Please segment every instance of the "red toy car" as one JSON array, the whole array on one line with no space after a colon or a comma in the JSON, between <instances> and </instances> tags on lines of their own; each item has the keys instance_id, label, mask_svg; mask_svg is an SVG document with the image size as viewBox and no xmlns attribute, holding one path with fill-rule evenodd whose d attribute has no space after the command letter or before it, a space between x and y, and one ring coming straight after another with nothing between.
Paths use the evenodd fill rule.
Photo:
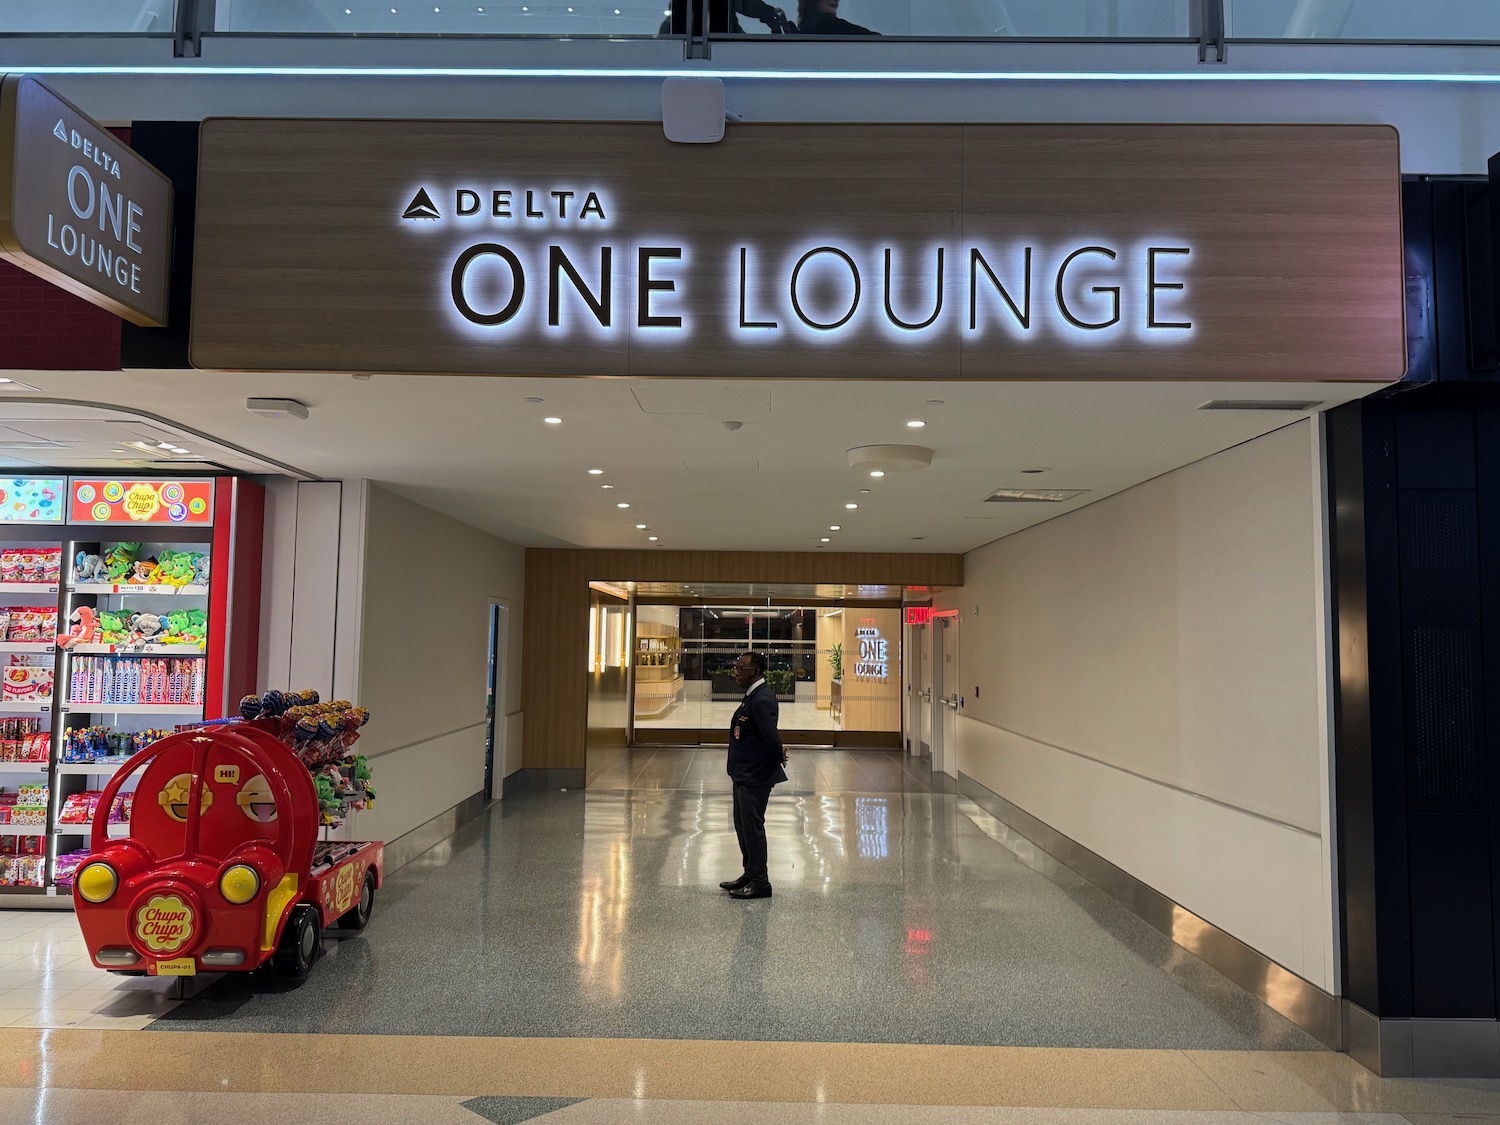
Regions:
<instances>
[{"instance_id":1,"label":"red toy car","mask_svg":"<svg viewBox=\"0 0 1500 1125\"><path fill-rule=\"evenodd\" d=\"M383 875L383 844L376 842L318 842L319 798L308 769L285 742L249 723L192 729L160 739L124 763L103 792L92 832L90 857L76 872L73 900L93 964L118 973L190 976L202 971L250 971L267 964L279 975L304 977L319 953L321 930L333 924L358 931L368 923ZM108 812L125 781L141 768L126 839L109 838Z\"/></svg>"}]
</instances>

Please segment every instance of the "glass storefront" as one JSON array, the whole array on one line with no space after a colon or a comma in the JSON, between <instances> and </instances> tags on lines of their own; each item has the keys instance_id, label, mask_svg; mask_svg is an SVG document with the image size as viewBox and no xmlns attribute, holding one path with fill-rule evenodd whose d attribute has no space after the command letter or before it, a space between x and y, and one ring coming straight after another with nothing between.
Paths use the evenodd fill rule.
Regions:
<instances>
[{"instance_id":1,"label":"glass storefront","mask_svg":"<svg viewBox=\"0 0 1500 1125\"><path fill-rule=\"evenodd\" d=\"M634 742L725 742L731 718L743 694L729 671L738 655L751 650L765 655L769 665L766 679L780 703L780 728L799 742L848 742L831 736L851 731L899 738L902 689L900 605L678 604L637 604L635 616Z\"/></svg>"}]
</instances>

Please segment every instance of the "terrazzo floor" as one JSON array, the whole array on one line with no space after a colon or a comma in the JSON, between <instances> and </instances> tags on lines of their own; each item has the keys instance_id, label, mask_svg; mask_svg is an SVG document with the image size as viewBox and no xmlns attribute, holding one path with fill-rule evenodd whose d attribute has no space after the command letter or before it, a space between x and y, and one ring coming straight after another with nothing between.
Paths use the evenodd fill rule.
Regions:
<instances>
[{"instance_id":1,"label":"terrazzo floor","mask_svg":"<svg viewBox=\"0 0 1500 1125\"><path fill-rule=\"evenodd\" d=\"M1003 827L919 763L896 753L797 752L769 810L774 898L736 903L715 886L738 869L721 751L666 750L616 760L587 792L546 792L508 800L389 878L363 936L324 940L325 958L301 986L235 976L199 979L196 994L179 1003L160 981L108 978L84 966L71 915L0 914L0 975L38 1006L0 1031L0 1120L75 1125L222 1121L594 1125L626 1121L662 1125L1253 1125L1500 1125L1500 1082L1379 1079L1301 1032L1064 869L1023 865ZM167 1035L115 1031L144 1024Z\"/></svg>"}]
</instances>

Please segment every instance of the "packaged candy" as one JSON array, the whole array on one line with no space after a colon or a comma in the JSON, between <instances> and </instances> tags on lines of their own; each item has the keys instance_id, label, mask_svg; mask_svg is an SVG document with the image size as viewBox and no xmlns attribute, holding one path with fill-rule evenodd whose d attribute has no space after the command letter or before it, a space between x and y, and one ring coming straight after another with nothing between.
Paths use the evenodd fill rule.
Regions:
<instances>
[{"instance_id":1,"label":"packaged candy","mask_svg":"<svg viewBox=\"0 0 1500 1125\"><path fill-rule=\"evenodd\" d=\"M4 669L3 686L3 698L6 702L15 703L30 702L41 703L51 699L53 687L53 669L27 666L11 666Z\"/></svg>"},{"instance_id":2,"label":"packaged candy","mask_svg":"<svg viewBox=\"0 0 1500 1125\"><path fill-rule=\"evenodd\" d=\"M102 796L100 791L90 790L80 793L71 794L67 797L58 816L58 824L87 824L92 822L99 801Z\"/></svg>"},{"instance_id":3,"label":"packaged candy","mask_svg":"<svg viewBox=\"0 0 1500 1125\"><path fill-rule=\"evenodd\" d=\"M117 794L112 804L107 822L113 824L126 823L130 821L133 804L133 793Z\"/></svg>"},{"instance_id":4,"label":"packaged candy","mask_svg":"<svg viewBox=\"0 0 1500 1125\"><path fill-rule=\"evenodd\" d=\"M0 549L0 582L13 583L22 581L22 565L21 552L13 548Z\"/></svg>"}]
</instances>

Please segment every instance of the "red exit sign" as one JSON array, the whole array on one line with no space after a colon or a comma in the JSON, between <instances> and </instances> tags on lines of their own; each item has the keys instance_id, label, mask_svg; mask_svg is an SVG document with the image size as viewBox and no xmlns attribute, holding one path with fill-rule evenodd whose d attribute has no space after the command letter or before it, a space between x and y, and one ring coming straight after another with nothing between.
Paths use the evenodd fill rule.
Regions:
<instances>
[{"instance_id":1,"label":"red exit sign","mask_svg":"<svg viewBox=\"0 0 1500 1125\"><path fill-rule=\"evenodd\" d=\"M905 621L907 625L925 625L930 623L933 611L931 606L922 607L916 606L905 608Z\"/></svg>"}]
</instances>

